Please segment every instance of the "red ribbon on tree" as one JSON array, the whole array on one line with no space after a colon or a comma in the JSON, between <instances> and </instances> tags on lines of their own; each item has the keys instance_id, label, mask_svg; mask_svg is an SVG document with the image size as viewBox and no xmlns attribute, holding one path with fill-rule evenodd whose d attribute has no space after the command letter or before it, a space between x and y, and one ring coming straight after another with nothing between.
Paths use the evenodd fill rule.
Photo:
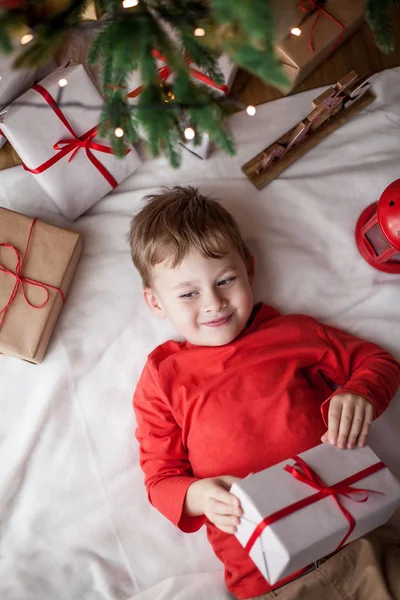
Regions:
<instances>
[{"instance_id":1,"label":"red ribbon on tree","mask_svg":"<svg viewBox=\"0 0 400 600\"><path fill-rule=\"evenodd\" d=\"M305 13L312 13L317 11L316 17L309 34L309 47L311 52L314 53L315 51L312 41L312 36L315 28L322 13L336 24L337 24L341 31L328 57L329 58L333 53L337 47L341 40L345 32L345 28L342 24L326 11L322 7L316 0L300 0L296 3L301 9Z\"/></svg>"},{"instance_id":2,"label":"red ribbon on tree","mask_svg":"<svg viewBox=\"0 0 400 600\"><path fill-rule=\"evenodd\" d=\"M97 126L86 132L80 136L76 134L71 125L49 92L37 83L32 89L39 93L48 104L72 136L72 139L62 139L52 147L59 152L53 156L38 167L34 169L29 168L23 163L24 169L35 174L41 174L71 152L68 162L70 162L80 149L84 149L88 158L112 187L113 188L117 187L118 183L112 175L97 158L91 150L94 150L108 154L114 154L112 148L96 142L92 140L98 133ZM131 150L125 149L124 154L128 154Z\"/></svg>"},{"instance_id":3,"label":"red ribbon on tree","mask_svg":"<svg viewBox=\"0 0 400 600\"><path fill-rule=\"evenodd\" d=\"M364 489L352 487L352 484L386 467L383 462L379 462L372 465L331 486L327 486L309 465L297 455L292 459L296 462L293 466L287 465L283 468L299 481L312 487L319 491L314 494L281 509L264 518L256 527L245 546L245 550L249 553L257 540L266 527L293 513L329 496L333 498L339 509L345 517L349 524L348 531L336 549L336 551L342 547L354 529L356 523L354 518L351 514L340 502L339 496L344 496L355 502L365 502L368 498L369 493L382 493L375 490ZM363 494L363 498L357 499L352 496L356 494Z\"/></svg>"},{"instance_id":4,"label":"red ribbon on tree","mask_svg":"<svg viewBox=\"0 0 400 600\"><path fill-rule=\"evenodd\" d=\"M16 263L15 272L9 269L0 263L0 273L2 272L15 278L15 284L11 292L9 299L5 305L0 311L0 327L2 326L7 311L16 298L20 286L26 303L31 307L35 309L41 309L48 303L50 296L49 289L52 289L58 292L61 296L63 302L65 302L65 296L63 292L60 288L23 276L22 272L31 239L34 226L37 219L34 217L29 231L27 243L22 259L19 250L14 246L8 242L0 243L0 247L10 248L16 254ZM46 295L44 302L39 305L32 304L27 297L25 287L28 284L43 289Z\"/></svg>"},{"instance_id":5,"label":"red ribbon on tree","mask_svg":"<svg viewBox=\"0 0 400 600\"><path fill-rule=\"evenodd\" d=\"M189 68L189 74L194 78L216 89L221 91L225 94L227 94L229 90L227 85L223 84L222 85L215 82L213 80L197 69ZM158 71L158 75L161 81L165 82L172 73L172 69L167 65L159 68ZM144 90L145 86L141 85L126 96L129 98L134 98L138 96ZM152 53L154 57L160 60L165 63L167 63L167 58L157 50L153 50ZM194 61L187 57L186 59L189 65Z\"/></svg>"}]
</instances>

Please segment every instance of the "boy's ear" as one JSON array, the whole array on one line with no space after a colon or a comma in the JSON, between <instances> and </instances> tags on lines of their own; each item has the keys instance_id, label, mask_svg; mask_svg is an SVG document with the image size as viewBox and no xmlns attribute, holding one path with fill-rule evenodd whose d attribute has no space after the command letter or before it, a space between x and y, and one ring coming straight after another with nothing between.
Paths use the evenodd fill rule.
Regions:
<instances>
[{"instance_id":1,"label":"boy's ear","mask_svg":"<svg viewBox=\"0 0 400 600\"><path fill-rule=\"evenodd\" d=\"M248 261L247 267L247 271L250 284L252 285L254 280L255 272L255 259L253 254L251 254Z\"/></svg>"},{"instance_id":2,"label":"boy's ear","mask_svg":"<svg viewBox=\"0 0 400 600\"><path fill-rule=\"evenodd\" d=\"M160 303L156 295L152 289L148 287L143 288L143 293L146 304L155 315L160 318L166 318L166 315L160 304Z\"/></svg>"}]
</instances>

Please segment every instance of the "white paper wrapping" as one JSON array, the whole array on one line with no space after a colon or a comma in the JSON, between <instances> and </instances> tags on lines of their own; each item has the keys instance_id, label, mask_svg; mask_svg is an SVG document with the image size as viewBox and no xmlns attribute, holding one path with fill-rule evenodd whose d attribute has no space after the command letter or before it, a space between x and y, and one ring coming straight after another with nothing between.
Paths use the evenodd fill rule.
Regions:
<instances>
[{"instance_id":1,"label":"white paper wrapping","mask_svg":"<svg viewBox=\"0 0 400 600\"><path fill-rule=\"evenodd\" d=\"M349 530L348 522L332 497L326 497L266 527L256 541L250 551L250 556L269 583L273 585L282 579L335 551ZM289 459L232 485L231 492L239 498L244 512L236 536L241 544L245 546L258 523L275 512L317 492L314 488L297 480L289 473L284 470L285 465L293 465L295 460ZM353 484L353 487L374 490L382 493L369 493L367 502L357 502L342 495L338 496L341 503L356 520L356 526L346 543L358 538L386 522L400 503L400 482L385 468ZM350 451L341 450L328 444L322 444L299 455L329 487L366 468L380 460L369 447L354 449Z\"/></svg>"},{"instance_id":2,"label":"white paper wrapping","mask_svg":"<svg viewBox=\"0 0 400 600\"><path fill-rule=\"evenodd\" d=\"M35 71L28 69L13 69L13 64L16 59L17 51L14 51L9 54L0 56L0 109L3 109L8 104L31 87L33 83ZM6 143L6 137L0 135L0 148Z\"/></svg>"},{"instance_id":3,"label":"white paper wrapping","mask_svg":"<svg viewBox=\"0 0 400 600\"><path fill-rule=\"evenodd\" d=\"M52 147L61 140L73 138L63 123L39 93L31 89L8 107L0 126L4 133L28 168L36 169L59 152ZM71 152L40 174L32 174L50 196L67 219L74 220L85 212L112 189L111 185L89 159L84 148L80 148L70 162ZM60 89L57 82L64 77L69 82L62 90L61 109L77 136L81 136L99 123L103 101L82 65L76 65L63 69L58 69L39 83L56 99ZM90 150L119 184L138 168L140 160L135 150L130 147L131 151L122 159L94 149ZM95 110L68 104L79 102L96 108ZM111 146L107 139L95 138L96 142L106 146ZM34 106L19 105L20 102L32 102Z\"/></svg>"}]
</instances>

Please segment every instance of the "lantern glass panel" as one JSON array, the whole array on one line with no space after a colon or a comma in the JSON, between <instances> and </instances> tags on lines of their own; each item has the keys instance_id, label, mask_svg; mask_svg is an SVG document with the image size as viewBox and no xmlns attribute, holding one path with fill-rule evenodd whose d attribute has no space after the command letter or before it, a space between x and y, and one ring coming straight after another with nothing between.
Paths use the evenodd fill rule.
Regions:
<instances>
[{"instance_id":1,"label":"lantern glass panel","mask_svg":"<svg viewBox=\"0 0 400 600\"><path fill-rule=\"evenodd\" d=\"M377 222L374 226L365 233L365 236L369 242L377 256L381 255L384 251L391 247L389 243L383 234ZM390 259L393 260L394 258Z\"/></svg>"}]
</instances>

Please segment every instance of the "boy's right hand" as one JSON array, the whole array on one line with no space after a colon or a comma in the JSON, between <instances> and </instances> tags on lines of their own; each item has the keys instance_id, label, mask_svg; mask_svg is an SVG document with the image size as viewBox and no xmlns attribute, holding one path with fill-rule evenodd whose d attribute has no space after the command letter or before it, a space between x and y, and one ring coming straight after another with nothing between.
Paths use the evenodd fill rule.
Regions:
<instances>
[{"instance_id":1,"label":"boy's right hand","mask_svg":"<svg viewBox=\"0 0 400 600\"><path fill-rule=\"evenodd\" d=\"M188 516L196 516L205 515L208 519L211 522L222 531L226 533L236 533L237 526L243 513L240 504L239 499L228 491L233 483L240 479L232 476L222 476L214 478L207 478L196 481L189 486L185 500L185 511Z\"/></svg>"}]
</instances>

